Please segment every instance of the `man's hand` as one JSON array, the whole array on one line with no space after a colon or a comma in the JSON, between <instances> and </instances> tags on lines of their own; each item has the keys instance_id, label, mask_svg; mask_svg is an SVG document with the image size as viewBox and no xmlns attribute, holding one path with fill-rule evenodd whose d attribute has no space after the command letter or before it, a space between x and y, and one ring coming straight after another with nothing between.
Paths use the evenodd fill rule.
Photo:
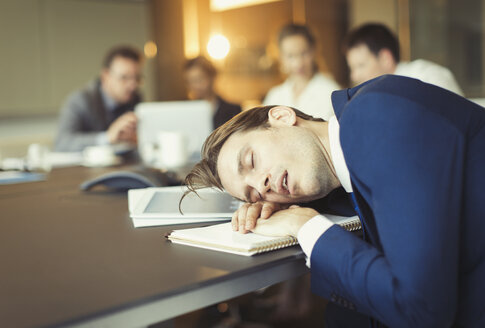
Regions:
<instances>
[{"instance_id":1,"label":"man's hand","mask_svg":"<svg viewBox=\"0 0 485 328\"><path fill-rule=\"evenodd\" d=\"M232 227L234 231L238 231L242 233L246 233L255 227L257 219L266 219L271 216L271 214L282 209L289 207L289 204L281 204L262 201L254 203L245 203L233 214L232 219Z\"/></svg>"},{"instance_id":2,"label":"man's hand","mask_svg":"<svg viewBox=\"0 0 485 328\"><path fill-rule=\"evenodd\" d=\"M256 225L252 230L253 232L264 235L271 236L285 236L289 235L295 237L297 237L298 232L303 225L310 219L319 214L318 212L311 208L300 207L296 205L292 205L289 209L281 210L273 214L266 220L259 220Z\"/></svg>"},{"instance_id":3,"label":"man's hand","mask_svg":"<svg viewBox=\"0 0 485 328\"><path fill-rule=\"evenodd\" d=\"M136 133L137 119L136 115L132 112L127 112L116 119L110 126L107 131L108 140L112 144L121 142L125 142L136 143Z\"/></svg>"}]
</instances>

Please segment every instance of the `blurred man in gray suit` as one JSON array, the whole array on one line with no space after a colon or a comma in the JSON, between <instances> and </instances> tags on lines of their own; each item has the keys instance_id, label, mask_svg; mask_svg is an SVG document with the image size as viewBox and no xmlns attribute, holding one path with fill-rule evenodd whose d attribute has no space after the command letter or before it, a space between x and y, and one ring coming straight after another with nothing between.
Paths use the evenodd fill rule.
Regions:
<instances>
[{"instance_id":1,"label":"blurred man in gray suit","mask_svg":"<svg viewBox=\"0 0 485 328\"><path fill-rule=\"evenodd\" d=\"M135 105L142 100L138 90L141 82L142 58L138 50L124 45L110 50L105 57L99 78L89 83L86 87L71 94L63 106L60 114L58 132L55 142L55 151L80 151L89 146L122 143L136 143L136 130L137 120L133 112Z\"/></svg>"}]
</instances>

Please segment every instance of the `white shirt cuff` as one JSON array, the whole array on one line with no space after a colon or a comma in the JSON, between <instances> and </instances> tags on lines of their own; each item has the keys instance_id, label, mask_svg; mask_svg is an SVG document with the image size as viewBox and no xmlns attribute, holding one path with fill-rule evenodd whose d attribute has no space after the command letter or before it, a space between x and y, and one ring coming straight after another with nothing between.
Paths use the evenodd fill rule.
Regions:
<instances>
[{"instance_id":1,"label":"white shirt cuff","mask_svg":"<svg viewBox=\"0 0 485 328\"><path fill-rule=\"evenodd\" d=\"M297 236L300 245L307 258L306 265L310 268L310 257L314 246L317 241L322 234L331 227L334 223L328 219L323 215L317 215L305 223L300 229Z\"/></svg>"}]
</instances>

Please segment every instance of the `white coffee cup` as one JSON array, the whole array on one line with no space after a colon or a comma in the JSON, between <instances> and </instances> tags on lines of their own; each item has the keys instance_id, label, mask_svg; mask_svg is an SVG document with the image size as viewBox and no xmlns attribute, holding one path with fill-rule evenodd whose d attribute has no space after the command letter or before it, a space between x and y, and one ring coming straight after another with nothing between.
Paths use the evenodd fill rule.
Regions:
<instances>
[{"instance_id":1,"label":"white coffee cup","mask_svg":"<svg viewBox=\"0 0 485 328\"><path fill-rule=\"evenodd\" d=\"M102 166L108 166L112 165L119 164L120 160L116 155L113 148L108 145L104 146L92 146L86 147L83 151L83 165L93 167Z\"/></svg>"},{"instance_id":2,"label":"white coffee cup","mask_svg":"<svg viewBox=\"0 0 485 328\"><path fill-rule=\"evenodd\" d=\"M188 157L188 147L187 143L188 139L182 132L162 131L157 134L158 148L158 166L162 168L174 168L183 166L187 163Z\"/></svg>"},{"instance_id":3,"label":"white coffee cup","mask_svg":"<svg viewBox=\"0 0 485 328\"><path fill-rule=\"evenodd\" d=\"M157 143L153 142L147 142L143 143L139 143L138 148L139 150L139 154L144 164L150 167L156 165L156 163L158 159L157 150L158 148Z\"/></svg>"},{"instance_id":4,"label":"white coffee cup","mask_svg":"<svg viewBox=\"0 0 485 328\"><path fill-rule=\"evenodd\" d=\"M51 169L51 164L48 158L49 151L47 147L40 144L34 143L29 145L26 158L27 164L27 169L35 171L39 170L49 172Z\"/></svg>"}]
</instances>

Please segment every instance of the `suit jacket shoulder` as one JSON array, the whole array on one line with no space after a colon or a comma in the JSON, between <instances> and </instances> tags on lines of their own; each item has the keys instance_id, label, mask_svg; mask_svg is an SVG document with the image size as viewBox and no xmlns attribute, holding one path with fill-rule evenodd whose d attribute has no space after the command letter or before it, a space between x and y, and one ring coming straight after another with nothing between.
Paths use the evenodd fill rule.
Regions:
<instances>
[{"instance_id":1,"label":"suit jacket shoulder","mask_svg":"<svg viewBox=\"0 0 485 328\"><path fill-rule=\"evenodd\" d=\"M106 110L101 94L100 87L100 81L96 80L88 84L85 88L73 92L67 99L61 108L58 126L58 131L55 142L55 149L58 151L77 151L81 150L86 146L95 144L95 140L100 132L105 131L109 125L107 121Z\"/></svg>"}]
</instances>

